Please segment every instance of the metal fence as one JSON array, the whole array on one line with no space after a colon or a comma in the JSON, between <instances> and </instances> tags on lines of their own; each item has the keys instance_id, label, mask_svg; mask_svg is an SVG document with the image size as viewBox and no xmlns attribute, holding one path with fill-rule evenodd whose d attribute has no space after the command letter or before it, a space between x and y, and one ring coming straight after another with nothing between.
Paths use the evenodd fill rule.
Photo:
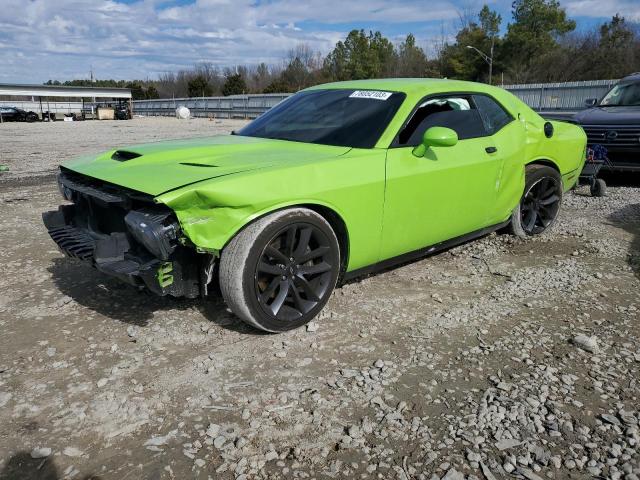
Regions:
<instances>
[{"instance_id":1,"label":"metal fence","mask_svg":"<svg viewBox=\"0 0 640 480\"><path fill-rule=\"evenodd\" d=\"M74 101L62 102L58 101L54 102L42 101L42 103L35 101L24 101L0 100L0 106L5 106L3 105L19 108L28 111L33 111L39 114L41 111L41 107L43 112L47 111L58 114L69 114L74 113L79 114L82 110L83 102Z\"/></svg>"},{"instance_id":2,"label":"metal fence","mask_svg":"<svg viewBox=\"0 0 640 480\"><path fill-rule=\"evenodd\" d=\"M15 107L27 111L32 111L40 114L48 111L56 116L57 119L61 119L66 115L74 114L79 115L83 113L87 116L91 117L94 113L97 107L103 105L108 105L113 106L118 104L118 100L108 101L87 102L77 101L51 101L43 100L42 102L36 101L28 101L0 100L0 106Z\"/></svg>"},{"instance_id":3,"label":"metal fence","mask_svg":"<svg viewBox=\"0 0 640 480\"><path fill-rule=\"evenodd\" d=\"M189 108L192 116L201 117L230 118L255 118L289 96L291 94L283 93L279 94L238 95L223 97L177 98L173 99L139 100L133 102L134 114L150 116L173 116L177 107L183 106Z\"/></svg>"},{"instance_id":4,"label":"metal fence","mask_svg":"<svg viewBox=\"0 0 640 480\"><path fill-rule=\"evenodd\" d=\"M212 97L145 100L138 100L133 102L135 114L150 116L173 116L177 107L184 106L190 109L192 115L198 117L233 118L255 118L291 94L275 94L241 95L226 97ZM594 81L536 84L506 85L502 87L510 91L535 110L545 112L571 112L585 108L585 100L592 98L601 98L618 80L598 80Z\"/></svg>"},{"instance_id":5,"label":"metal fence","mask_svg":"<svg viewBox=\"0 0 640 480\"><path fill-rule=\"evenodd\" d=\"M585 100L593 98L600 99L619 80L598 80L592 81L535 84L507 85L503 87L518 97L536 111L549 112L560 112L577 111L585 108Z\"/></svg>"},{"instance_id":6,"label":"metal fence","mask_svg":"<svg viewBox=\"0 0 640 480\"><path fill-rule=\"evenodd\" d=\"M241 118L248 119L257 117L290 95L286 93L275 94L240 95L224 97L179 98L169 99L137 100L133 102L134 114L148 116L173 116L177 107L182 106L189 108L192 116L201 117L230 118ZM594 81L536 84L507 85L503 87L522 99L525 103L537 111L562 113L579 111L585 107L585 100L591 98L601 98L618 80L598 80ZM82 109L82 102L50 102L42 101L42 109L61 114L68 113L80 113ZM33 111L40 112L40 102L0 101L0 105L9 105Z\"/></svg>"}]
</instances>

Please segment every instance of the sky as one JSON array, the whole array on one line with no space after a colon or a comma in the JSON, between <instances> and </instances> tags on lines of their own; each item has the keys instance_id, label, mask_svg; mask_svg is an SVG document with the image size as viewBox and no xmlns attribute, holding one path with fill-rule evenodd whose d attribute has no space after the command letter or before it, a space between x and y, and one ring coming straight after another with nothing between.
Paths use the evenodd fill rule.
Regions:
<instances>
[{"instance_id":1,"label":"sky","mask_svg":"<svg viewBox=\"0 0 640 480\"><path fill-rule=\"evenodd\" d=\"M437 39L455 34L462 13L479 11L484 2L502 14L504 29L510 18L510 0L205 0L0 0L0 83L41 83L50 79L61 80L89 78L91 68L98 79L154 79L164 72L180 70L204 62L220 66L248 65L260 63L280 64L290 49L301 43L325 54L352 29L379 30L396 43L412 32L422 47L429 53ZM640 22L640 0L561 0L561 4L578 23L578 29L591 28L619 12L629 20Z\"/></svg>"}]
</instances>

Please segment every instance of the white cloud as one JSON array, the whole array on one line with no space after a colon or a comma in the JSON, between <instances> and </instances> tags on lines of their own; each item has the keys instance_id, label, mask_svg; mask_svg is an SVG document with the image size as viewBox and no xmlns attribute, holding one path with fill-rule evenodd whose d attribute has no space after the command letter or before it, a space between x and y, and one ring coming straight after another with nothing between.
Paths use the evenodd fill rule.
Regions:
<instances>
[{"instance_id":1,"label":"white cloud","mask_svg":"<svg viewBox=\"0 0 640 480\"><path fill-rule=\"evenodd\" d=\"M461 5L472 5L475 12L484 0L221 0L200 0L184 5L171 4L168 0L139 0L132 3L120 3L114 0L0 0L0 58L4 67L0 70L0 81L37 83L50 79L86 78L91 65L99 78L153 78L165 71L187 68L198 62L209 62L221 66L261 63L279 63L289 49L301 42L325 53L356 24L376 28L381 26L390 38L398 38L411 31L418 37L420 44L430 50L429 44L438 36L442 24L454 25ZM571 16L610 16L619 12L631 20L640 20L640 0L566 0L562 2ZM506 8L510 0L488 0L490 4Z\"/></svg>"},{"instance_id":2,"label":"white cloud","mask_svg":"<svg viewBox=\"0 0 640 480\"><path fill-rule=\"evenodd\" d=\"M578 16L595 18L610 17L616 14L620 14L630 21L640 22L640 1L636 0L570 0L562 3L570 16Z\"/></svg>"},{"instance_id":3,"label":"white cloud","mask_svg":"<svg viewBox=\"0 0 640 480\"><path fill-rule=\"evenodd\" d=\"M197 0L193 4L166 6L166 0L142 0L127 4L109 0L2 0L0 11L0 42L4 67L0 72L0 82L39 82L49 79L66 79L78 76L86 78L91 64L99 78L152 78L164 71L188 67L198 62L206 61L222 66L262 62L279 63L288 50L301 42L307 43L312 49L327 52L350 28L349 23L375 22L389 24L450 20L456 16L456 9L449 0L433 0L427 8L424 1L356 0L346 2L342 0L273 0L257 3L253 0Z\"/></svg>"}]
</instances>

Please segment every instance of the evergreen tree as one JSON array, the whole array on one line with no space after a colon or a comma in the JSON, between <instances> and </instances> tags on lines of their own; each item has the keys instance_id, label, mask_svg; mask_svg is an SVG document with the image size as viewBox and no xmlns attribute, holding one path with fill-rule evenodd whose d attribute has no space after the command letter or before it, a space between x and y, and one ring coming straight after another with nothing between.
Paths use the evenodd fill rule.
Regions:
<instances>
[{"instance_id":1,"label":"evergreen tree","mask_svg":"<svg viewBox=\"0 0 640 480\"><path fill-rule=\"evenodd\" d=\"M240 73L235 74L227 75L226 80L222 88L222 94L225 96L241 94L246 93L247 89L245 81L243 77Z\"/></svg>"},{"instance_id":2,"label":"evergreen tree","mask_svg":"<svg viewBox=\"0 0 640 480\"><path fill-rule=\"evenodd\" d=\"M205 76L201 74L195 76L188 81L188 97L205 97L212 96L213 90L210 85Z\"/></svg>"}]
</instances>

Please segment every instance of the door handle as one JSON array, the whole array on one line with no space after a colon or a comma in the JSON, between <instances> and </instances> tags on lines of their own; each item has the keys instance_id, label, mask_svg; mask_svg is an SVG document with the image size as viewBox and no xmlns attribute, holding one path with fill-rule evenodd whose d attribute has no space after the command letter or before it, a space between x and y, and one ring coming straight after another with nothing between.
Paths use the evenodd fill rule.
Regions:
<instances>
[{"instance_id":1,"label":"door handle","mask_svg":"<svg viewBox=\"0 0 640 480\"><path fill-rule=\"evenodd\" d=\"M489 146L491 147L486 147L485 150L488 154L492 154L497 152L497 148L493 146Z\"/></svg>"}]
</instances>

